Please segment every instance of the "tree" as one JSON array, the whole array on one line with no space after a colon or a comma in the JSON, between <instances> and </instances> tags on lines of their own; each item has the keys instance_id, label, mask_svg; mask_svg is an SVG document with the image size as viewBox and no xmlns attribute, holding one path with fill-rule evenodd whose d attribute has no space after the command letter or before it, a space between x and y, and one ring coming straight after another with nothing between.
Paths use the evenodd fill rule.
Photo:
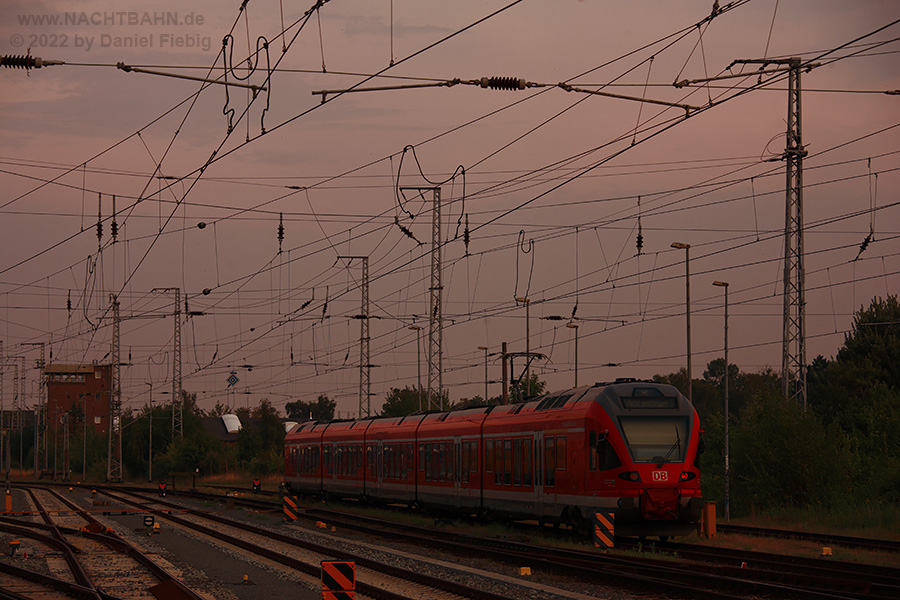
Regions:
<instances>
[{"instance_id":1,"label":"tree","mask_svg":"<svg viewBox=\"0 0 900 600\"><path fill-rule=\"evenodd\" d=\"M214 416L219 417L223 416L227 414L231 414L231 410L228 406L223 404L219 401L217 401L215 406L207 412L207 416Z\"/></svg>"},{"instance_id":2,"label":"tree","mask_svg":"<svg viewBox=\"0 0 900 600\"><path fill-rule=\"evenodd\" d=\"M692 389L692 404L697 411L702 421L714 416L721 416L723 412L723 402L721 392L715 386L705 379L694 379ZM681 368L677 372L665 375L656 375L652 378L654 382L674 385L686 398L688 395L688 381L686 368Z\"/></svg>"},{"instance_id":3,"label":"tree","mask_svg":"<svg viewBox=\"0 0 900 600\"><path fill-rule=\"evenodd\" d=\"M257 407L252 410L250 418L242 421L243 426L238 435L238 458L249 464L251 473L259 475L277 472L281 469L281 457L283 452L285 432L283 424L277 410L268 399L262 399Z\"/></svg>"},{"instance_id":4,"label":"tree","mask_svg":"<svg viewBox=\"0 0 900 600\"><path fill-rule=\"evenodd\" d=\"M823 419L839 423L847 431L858 430L864 426L861 408L870 404L873 395L882 383L889 389L900 390L900 306L896 296L888 296L887 300L873 299L868 309L861 309L855 314L852 327L834 361L830 361L820 356L814 360L808 371L808 401L811 408Z\"/></svg>"},{"instance_id":5,"label":"tree","mask_svg":"<svg viewBox=\"0 0 900 600\"><path fill-rule=\"evenodd\" d=\"M402 389L396 388L392 388L386 396L381 412L381 416L390 417L397 417L409 415L419 411L420 403L423 410L428 410L427 396L423 390L420 394L420 389L407 386Z\"/></svg>"},{"instance_id":6,"label":"tree","mask_svg":"<svg viewBox=\"0 0 900 600\"><path fill-rule=\"evenodd\" d=\"M316 401L304 401L300 400L293 402L286 403L285 408L287 417L291 419L305 420L309 419L323 421L330 421L334 419L336 404L335 400L330 400L327 395L321 394Z\"/></svg>"},{"instance_id":7,"label":"tree","mask_svg":"<svg viewBox=\"0 0 900 600\"><path fill-rule=\"evenodd\" d=\"M512 404L524 402L536 397L544 394L547 386L546 381L540 380L537 373L531 372L529 380L531 384L527 386L523 376L522 382L516 381L511 382L509 390L510 403ZM526 390L530 390L530 395L526 397Z\"/></svg>"}]
</instances>

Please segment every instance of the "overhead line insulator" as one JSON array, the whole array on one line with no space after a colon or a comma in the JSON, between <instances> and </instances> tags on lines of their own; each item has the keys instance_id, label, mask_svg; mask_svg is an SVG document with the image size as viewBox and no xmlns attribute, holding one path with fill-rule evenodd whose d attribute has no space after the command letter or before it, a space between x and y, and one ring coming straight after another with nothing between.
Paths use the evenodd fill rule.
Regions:
<instances>
[{"instance_id":1,"label":"overhead line insulator","mask_svg":"<svg viewBox=\"0 0 900 600\"><path fill-rule=\"evenodd\" d=\"M527 87L527 81L521 78L507 77L482 77L480 80L480 86L483 88L488 88L500 90L523 90Z\"/></svg>"},{"instance_id":2,"label":"overhead line insulator","mask_svg":"<svg viewBox=\"0 0 900 600\"><path fill-rule=\"evenodd\" d=\"M45 66L60 65L65 64L64 61L50 60L44 60L39 57L27 55L2 55L0 58L0 65L9 68L24 69L28 70L34 68L41 68Z\"/></svg>"}]
</instances>

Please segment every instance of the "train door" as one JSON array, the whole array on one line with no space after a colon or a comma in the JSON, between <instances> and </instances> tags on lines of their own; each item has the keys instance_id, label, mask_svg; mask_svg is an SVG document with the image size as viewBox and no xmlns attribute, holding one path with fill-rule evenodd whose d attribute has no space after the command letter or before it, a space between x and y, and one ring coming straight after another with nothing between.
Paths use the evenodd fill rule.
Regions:
<instances>
[{"instance_id":1,"label":"train door","mask_svg":"<svg viewBox=\"0 0 900 600\"><path fill-rule=\"evenodd\" d=\"M454 436L453 441L452 477L453 485L454 507L461 507L461 496L462 492L461 485L461 441L459 436Z\"/></svg>"},{"instance_id":2,"label":"train door","mask_svg":"<svg viewBox=\"0 0 900 600\"><path fill-rule=\"evenodd\" d=\"M543 438L544 436L542 431L534 432L532 453L533 454L534 508L534 514L539 516L543 515L544 503L544 471Z\"/></svg>"},{"instance_id":3,"label":"train door","mask_svg":"<svg viewBox=\"0 0 900 600\"><path fill-rule=\"evenodd\" d=\"M377 491L377 478L375 458L376 444L371 441L367 441L365 447L364 462L364 495L371 496Z\"/></svg>"},{"instance_id":4,"label":"train door","mask_svg":"<svg viewBox=\"0 0 900 600\"><path fill-rule=\"evenodd\" d=\"M383 492L384 488L384 442L380 440L377 442L376 455L376 488L379 492Z\"/></svg>"}]
</instances>

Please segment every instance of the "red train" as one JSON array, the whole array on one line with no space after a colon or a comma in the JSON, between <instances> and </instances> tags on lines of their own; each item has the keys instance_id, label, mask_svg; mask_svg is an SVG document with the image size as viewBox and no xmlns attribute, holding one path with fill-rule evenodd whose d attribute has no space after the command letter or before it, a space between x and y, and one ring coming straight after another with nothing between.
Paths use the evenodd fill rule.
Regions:
<instances>
[{"instance_id":1,"label":"red train","mask_svg":"<svg viewBox=\"0 0 900 600\"><path fill-rule=\"evenodd\" d=\"M580 387L548 395L524 403L420 414L397 418L372 418L354 421L308 422L293 427L285 437L285 485L290 493L317 494L401 503L510 518L567 523L587 532L593 512L614 511L617 535L666 537L688 533L697 527L702 508L698 459L703 447L698 415L689 401L672 386L621 378L614 383Z\"/></svg>"}]
</instances>

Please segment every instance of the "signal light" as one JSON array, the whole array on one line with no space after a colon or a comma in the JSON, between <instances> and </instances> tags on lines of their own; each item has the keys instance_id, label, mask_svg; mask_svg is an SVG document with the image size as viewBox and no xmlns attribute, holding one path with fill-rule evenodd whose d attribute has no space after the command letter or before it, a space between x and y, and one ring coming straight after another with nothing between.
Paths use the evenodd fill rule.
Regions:
<instances>
[{"instance_id":1,"label":"signal light","mask_svg":"<svg viewBox=\"0 0 900 600\"><path fill-rule=\"evenodd\" d=\"M683 471L680 473L679 480L680 482L684 482L689 481L695 478L696 478L696 474L692 472L687 471Z\"/></svg>"},{"instance_id":2,"label":"signal light","mask_svg":"<svg viewBox=\"0 0 900 600\"><path fill-rule=\"evenodd\" d=\"M617 477L623 480L633 482L641 482L640 474L636 471L630 471L628 472L623 472L618 474Z\"/></svg>"}]
</instances>

